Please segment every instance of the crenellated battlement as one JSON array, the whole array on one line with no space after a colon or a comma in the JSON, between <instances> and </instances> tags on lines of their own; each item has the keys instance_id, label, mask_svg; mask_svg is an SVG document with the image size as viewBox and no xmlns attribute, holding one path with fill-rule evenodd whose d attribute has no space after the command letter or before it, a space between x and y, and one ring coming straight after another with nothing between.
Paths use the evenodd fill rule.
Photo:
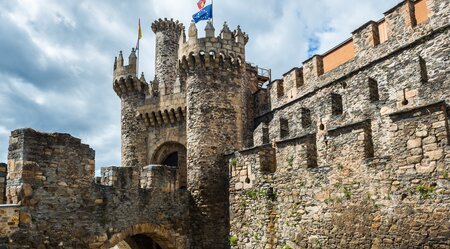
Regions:
<instances>
[{"instance_id":1,"label":"crenellated battlement","mask_svg":"<svg viewBox=\"0 0 450 249\"><path fill-rule=\"evenodd\" d=\"M442 18L441 8L445 8L445 6L438 7L440 1L436 0L405 0L384 13L384 17L378 21L369 21L352 32L352 36L348 39L326 52L321 54L316 54L304 61L298 71L302 71L297 77L297 84L287 83L285 75L293 73L290 71L283 75L284 80L274 81L271 85L271 90L272 108L276 108L308 94L313 90L330 82L346 75L375 61L427 34L432 30L437 30L442 27L442 23L438 23Z\"/></svg>"},{"instance_id":2,"label":"crenellated battlement","mask_svg":"<svg viewBox=\"0 0 450 249\"><path fill-rule=\"evenodd\" d=\"M196 68L214 69L215 68L235 68L241 70L245 69L245 46L249 40L248 35L241 30L239 26L233 31L230 30L226 22L224 24L219 36L215 37L215 29L213 26L212 22L208 22L205 29L206 36L203 38L198 38L198 31L195 23L191 23L188 32L188 41L183 31L180 39L179 58L180 70L192 70Z\"/></svg>"},{"instance_id":3,"label":"crenellated battlement","mask_svg":"<svg viewBox=\"0 0 450 249\"><path fill-rule=\"evenodd\" d=\"M114 80L113 87L114 90L119 97L128 94L135 92L145 94L148 92L148 85L145 80L143 73L142 73L140 78L138 79L136 76L132 75L125 75L121 77Z\"/></svg>"},{"instance_id":4,"label":"crenellated battlement","mask_svg":"<svg viewBox=\"0 0 450 249\"><path fill-rule=\"evenodd\" d=\"M166 18L162 19L160 18L152 23L151 27L153 32L156 33L156 32L173 31L177 33L178 35L183 29L184 31L184 25L177 20L175 21L172 19L170 19L170 20Z\"/></svg>"},{"instance_id":5,"label":"crenellated battlement","mask_svg":"<svg viewBox=\"0 0 450 249\"><path fill-rule=\"evenodd\" d=\"M138 108L138 112L145 123L147 127L159 127L167 125L177 125L182 124L186 119L186 97L184 93L174 93L172 94L159 96L147 99L144 104Z\"/></svg>"},{"instance_id":6,"label":"crenellated battlement","mask_svg":"<svg viewBox=\"0 0 450 249\"><path fill-rule=\"evenodd\" d=\"M113 80L114 81L119 78L130 76L130 75L135 76L137 75L137 60L136 51L133 47L132 49L129 58L128 65L125 65L123 56L122 51L120 51L118 57L115 57L114 65Z\"/></svg>"}]
</instances>

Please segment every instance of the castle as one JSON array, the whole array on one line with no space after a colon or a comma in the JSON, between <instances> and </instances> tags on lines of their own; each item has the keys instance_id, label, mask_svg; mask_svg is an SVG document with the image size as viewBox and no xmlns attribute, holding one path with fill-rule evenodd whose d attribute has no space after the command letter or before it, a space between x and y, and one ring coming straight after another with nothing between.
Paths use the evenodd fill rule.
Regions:
<instances>
[{"instance_id":1,"label":"castle","mask_svg":"<svg viewBox=\"0 0 450 249\"><path fill-rule=\"evenodd\" d=\"M94 150L69 134L43 133L30 129L15 130L11 133L7 165L0 163L0 204L0 239L0 248L158 248L162 249L279 248L450 248L450 106L450 35L450 2L446 0L405 0L386 12L382 20L368 22L353 32L351 38L324 54L316 55L285 73L282 79L271 80L270 71L246 62L245 47L250 38L238 27L232 32L225 23L218 36L211 22L206 25L204 38L200 38L196 26L192 23L185 34L184 26L177 21L162 19L155 21L151 27L156 37L155 77L149 84L143 75L138 76L136 51L132 50L126 65L121 51L114 63L113 88L121 100L122 165L101 168L101 177L94 177Z\"/></svg>"}]
</instances>

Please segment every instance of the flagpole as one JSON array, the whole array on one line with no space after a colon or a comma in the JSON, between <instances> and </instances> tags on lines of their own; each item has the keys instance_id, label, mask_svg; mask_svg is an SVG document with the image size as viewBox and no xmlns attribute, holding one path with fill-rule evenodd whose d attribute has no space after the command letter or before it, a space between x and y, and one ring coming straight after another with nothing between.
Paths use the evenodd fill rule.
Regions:
<instances>
[{"instance_id":1,"label":"flagpole","mask_svg":"<svg viewBox=\"0 0 450 249\"><path fill-rule=\"evenodd\" d=\"M140 48L139 48L137 52L137 65L136 76L139 77L139 70L140 56ZM139 44L139 39L138 42ZM140 47L140 43L139 46Z\"/></svg>"},{"instance_id":2,"label":"flagpole","mask_svg":"<svg viewBox=\"0 0 450 249\"><path fill-rule=\"evenodd\" d=\"M138 32L137 49L136 47L137 51L137 54L136 77L139 77L139 72L140 56L140 44L141 34L140 17L138 20Z\"/></svg>"},{"instance_id":3,"label":"flagpole","mask_svg":"<svg viewBox=\"0 0 450 249\"><path fill-rule=\"evenodd\" d=\"M214 11L213 10L214 6L213 1L215 0L211 0L211 3L212 7L211 5L212 9L211 7L212 11L211 9L212 13L212 19L211 17L212 21L212 25L214 26Z\"/></svg>"}]
</instances>

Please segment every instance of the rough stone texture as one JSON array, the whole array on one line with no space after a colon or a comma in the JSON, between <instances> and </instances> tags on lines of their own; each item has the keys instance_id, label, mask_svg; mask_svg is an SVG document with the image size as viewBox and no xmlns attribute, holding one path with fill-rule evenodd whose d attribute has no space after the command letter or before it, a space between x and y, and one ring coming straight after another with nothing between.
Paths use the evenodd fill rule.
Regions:
<instances>
[{"instance_id":1,"label":"rough stone texture","mask_svg":"<svg viewBox=\"0 0 450 249\"><path fill-rule=\"evenodd\" d=\"M240 52L245 44L244 36L239 30L235 32L237 39L233 39L231 32L225 24L221 34L221 38L206 38L197 40L192 34L196 28L191 24L190 31L190 39L183 47L183 53L179 55L182 59L182 72L187 75L186 89L187 95L187 158L188 188L192 196L191 218L192 248L227 248L229 230L227 169L223 154L242 147L244 137L246 97L245 93L249 91L244 84L245 64L241 63L246 59ZM217 55L202 54L198 51L208 51Z\"/></svg>"},{"instance_id":2,"label":"rough stone texture","mask_svg":"<svg viewBox=\"0 0 450 249\"><path fill-rule=\"evenodd\" d=\"M18 228L20 219L19 216L20 214L18 205L0 205L0 235L4 235L10 234ZM4 243L6 242L6 238L1 238L1 236L0 237L0 243Z\"/></svg>"},{"instance_id":3,"label":"rough stone texture","mask_svg":"<svg viewBox=\"0 0 450 249\"><path fill-rule=\"evenodd\" d=\"M238 239L237 248L450 248L449 231L449 149L448 104L450 89L447 77L449 61L448 48L448 25L433 19L448 18L449 12L448 3L443 1L426 1L431 11L429 20L412 28L408 19L409 3L403 3L386 13L390 31L389 39L380 45L370 41L374 34L367 25L353 33L357 53L354 59L325 74L321 74L320 56L316 56L304 63L304 84L294 88L293 83L286 83L286 79L272 83L269 87L271 98L271 111L257 118L255 135L255 145L260 145L263 136L268 136L276 152L276 171L272 173L262 166L258 154L263 147L256 147L231 157L230 200L231 234ZM311 127L304 127L302 111L305 108L311 111ZM342 97L342 113L335 111L336 102L329 98L337 93ZM373 81L377 82L379 99L373 97ZM425 60L428 81L423 81L423 64ZM269 126L269 133L264 135L264 126ZM279 120L288 120L288 129L285 123ZM280 137L287 129L289 133Z\"/></svg>"},{"instance_id":4,"label":"rough stone texture","mask_svg":"<svg viewBox=\"0 0 450 249\"><path fill-rule=\"evenodd\" d=\"M6 186L7 168L7 164L3 163L0 163L0 204L1 204L5 203L6 199Z\"/></svg>"},{"instance_id":5,"label":"rough stone texture","mask_svg":"<svg viewBox=\"0 0 450 249\"><path fill-rule=\"evenodd\" d=\"M149 184L147 189L139 188L140 178L136 167L110 167L103 170L102 183L93 183L93 150L86 145L81 144L80 140L65 134L44 134L28 129L14 131L11 136L8 160L8 182L7 195L9 203L20 204L18 208L0 207L2 213L4 209L11 221L19 221L20 227L11 222L10 227L0 233L1 242L7 242L8 248L21 248L26 245L32 248L109 248L126 238L138 234L147 234L163 248L185 248L188 242L186 234L188 230L185 226L188 213L183 207L189 200L186 190L163 192ZM16 220L16 209L20 212L20 220Z\"/></svg>"},{"instance_id":6,"label":"rough stone texture","mask_svg":"<svg viewBox=\"0 0 450 249\"><path fill-rule=\"evenodd\" d=\"M323 55L316 55L284 74L282 79L274 80L266 87L262 85L271 77L245 60L245 47L249 37L238 28L232 32L225 23L218 37L211 22L205 29L206 37L199 39L196 24L191 24L186 38L182 25L171 20L158 20L152 25L156 38L156 78L148 84L143 75L137 79L135 50L130 53L128 65L124 65L122 52L115 61L113 87L122 102L122 165L102 168L101 177L93 178L94 160L93 151L77 139L65 134L43 134L28 129L13 131L10 142L6 193L8 202L17 206L0 206L0 244L13 248L152 248L282 248L450 248L450 183L448 175L450 168L450 135L449 28L450 2L443 0L423 0L428 10L428 19L415 20L418 2L404 1L386 12L383 21L366 23L352 33L355 54L340 61L337 67L325 73Z\"/></svg>"},{"instance_id":7,"label":"rough stone texture","mask_svg":"<svg viewBox=\"0 0 450 249\"><path fill-rule=\"evenodd\" d=\"M156 58L155 69L155 79L154 84L158 84L159 94L164 95L169 94L174 92L174 87L177 77L178 56L179 40L181 32L184 28L183 25L176 21L164 19L165 20L159 19L152 24L152 29L156 37L156 47L155 54Z\"/></svg>"},{"instance_id":8,"label":"rough stone texture","mask_svg":"<svg viewBox=\"0 0 450 249\"><path fill-rule=\"evenodd\" d=\"M119 58L115 62L114 69L113 88L117 94L121 99L121 153L122 156L121 165L127 167L144 167L147 163L147 153L146 149L147 141L146 135L147 131L142 115L138 115L137 108L143 104L148 90L148 86L143 75L139 80L136 76L136 56L134 51L132 51L129 58L129 65L125 66L122 57L122 53L119 54Z\"/></svg>"}]
</instances>

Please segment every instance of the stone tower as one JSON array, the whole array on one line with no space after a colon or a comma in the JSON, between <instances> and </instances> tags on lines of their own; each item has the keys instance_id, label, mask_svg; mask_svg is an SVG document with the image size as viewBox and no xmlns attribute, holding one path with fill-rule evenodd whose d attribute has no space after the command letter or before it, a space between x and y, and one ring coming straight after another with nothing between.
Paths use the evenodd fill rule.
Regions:
<instances>
[{"instance_id":1,"label":"stone tower","mask_svg":"<svg viewBox=\"0 0 450 249\"><path fill-rule=\"evenodd\" d=\"M156 37L155 66L155 80L152 87L154 91L158 91L160 95L165 95L173 92L173 86L176 82L178 69L178 57L179 37L184 27L179 21L173 21L173 19L160 19L152 23L151 27Z\"/></svg>"},{"instance_id":2,"label":"stone tower","mask_svg":"<svg viewBox=\"0 0 450 249\"><path fill-rule=\"evenodd\" d=\"M228 244L229 225L228 182L228 168L224 158L225 154L242 147L245 112L245 84L244 78L245 72L245 45L248 39L246 35L239 28L232 33L225 23L219 37L214 37L214 28L211 23L206 24L206 38L198 38L196 25L192 23L189 28L188 36L189 40L186 42L183 35L180 42L180 70L186 79L187 111L187 151L188 189L192 196L190 215L191 215L192 248L226 248Z\"/></svg>"},{"instance_id":3,"label":"stone tower","mask_svg":"<svg viewBox=\"0 0 450 249\"><path fill-rule=\"evenodd\" d=\"M144 123L137 114L137 108L143 104L145 100L145 96L148 91L148 86L142 74L140 80L136 75L136 69L137 57L134 49L132 49L129 59L129 65L124 65L124 61L122 52L116 57L114 65L113 83L113 87L116 93L121 99L121 147L122 153L121 166L128 167L141 167L145 166L147 162L146 153L146 128Z\"/></svg>"}]
</instances>

